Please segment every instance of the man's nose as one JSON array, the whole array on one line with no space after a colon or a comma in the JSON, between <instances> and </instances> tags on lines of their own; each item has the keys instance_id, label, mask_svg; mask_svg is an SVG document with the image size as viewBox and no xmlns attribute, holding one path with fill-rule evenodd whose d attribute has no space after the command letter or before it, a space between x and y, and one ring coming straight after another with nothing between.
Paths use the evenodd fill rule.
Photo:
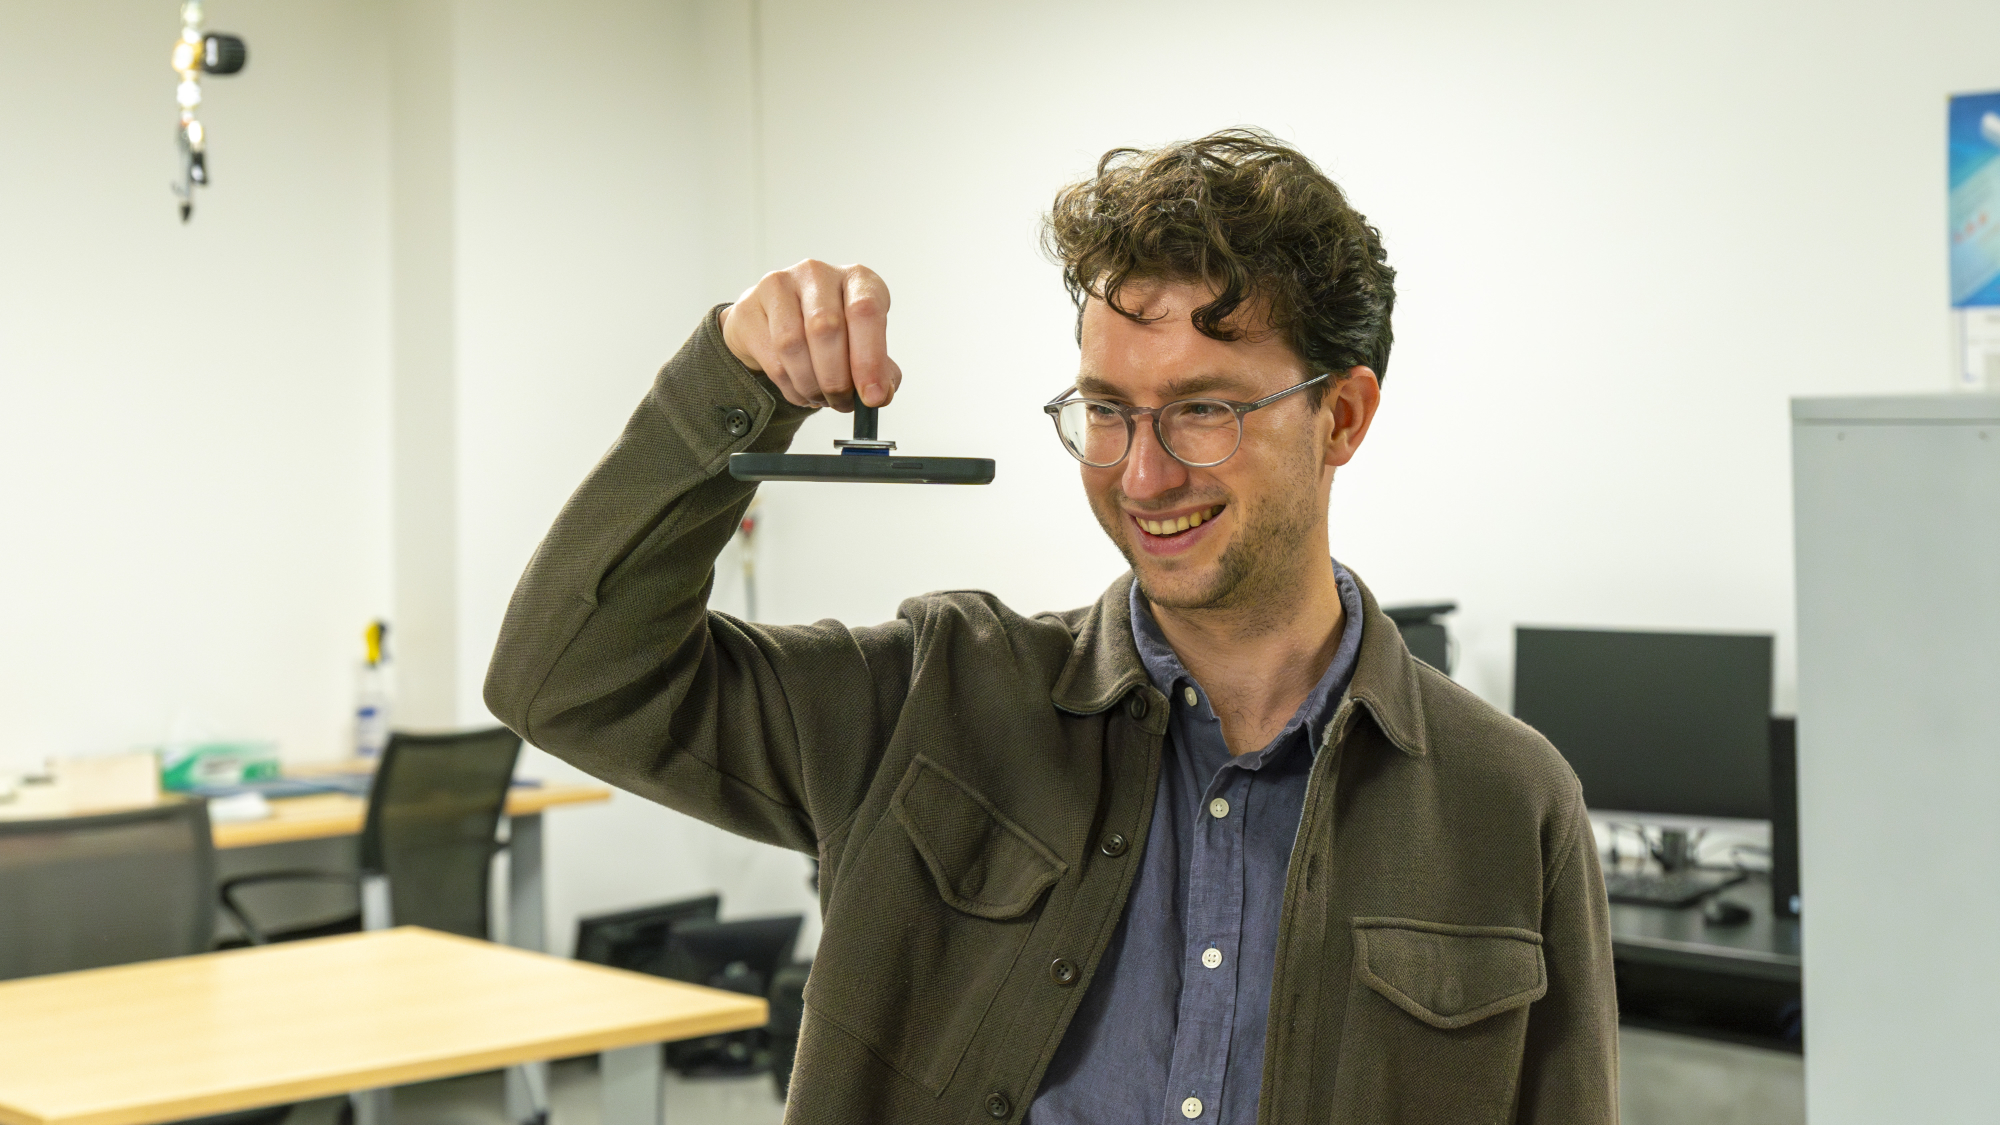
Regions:
<instances>
[{"instance_id":1,"label":"man's nose","mask_svg":"<svg viewBox=\"0 0 2000 1125\"><path fill-rule=\"evenodd\" d=\"M1150 420L1146 419L1135 424L1132 444L1123 467L1121 487L1125 495L1134 499L1145 499L1165 494L1185 485L1187 481L1187 467L1171 456L1160 443Z\"/></svg>"}]
</instances>

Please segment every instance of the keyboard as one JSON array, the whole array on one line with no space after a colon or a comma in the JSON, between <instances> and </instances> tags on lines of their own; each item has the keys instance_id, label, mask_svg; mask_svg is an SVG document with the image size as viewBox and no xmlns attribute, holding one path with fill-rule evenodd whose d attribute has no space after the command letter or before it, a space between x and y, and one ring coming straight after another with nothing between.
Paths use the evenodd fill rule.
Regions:
<instances>
[{"instance_id":1,"label":"keyboard","mask_svg":"<svg viewBox=\"0 0 2000 1125\"><path fill-rule=\"evenodd\" d=\"M1688 907L1711 893L1746 879L1744 872L1727 870L1691 869L1671 873L1655 871L1631 872L1612 871L1605 874L1606 888L1610 902L1673 907Z\"/></svg>"}]
</instances>

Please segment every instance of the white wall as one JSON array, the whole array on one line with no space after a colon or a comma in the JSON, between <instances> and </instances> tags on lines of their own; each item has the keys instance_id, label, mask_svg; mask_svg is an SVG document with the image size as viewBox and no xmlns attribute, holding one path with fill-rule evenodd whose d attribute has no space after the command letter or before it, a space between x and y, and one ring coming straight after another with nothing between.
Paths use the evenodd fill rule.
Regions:
<instances>
[{"instance_id":1,"label":"white wall","mask_svg":"<svg viewBox=\"0 0 2000 1125\"><path fill-rule=\"evenodd\" d=\"M464 723L488 721L480 687L507 600L532 551L571 491L611 443L658 368L717 298L717 278L738 278L748 269L752 186L745 71L751 44L748 4L645 3L617 0L571 3L552 21L546 4L508 1L456 5L455 263L458 426L458 717ZM577 915L721 889L725 916L798 912L810 918L803 949L817 939L817 909L805 857L737 838L622 792L609 808L569 809L548 816L552 943L567 951ZM523 770L551 778L582 776L554 758L531 751Z\"/></svg>"},{"instance_id":2,"label":"white wall","mask_svg":"<svg viewBox=\"0 0 2000 1125\"><path fill-rule=\"evenodd\" d=\"M764 7L768 262L810 255L873 264L894 290L891 346L908 378L884 430L908 449L996 456L1000 479L987 490L872 489L831 504L822 485L768 488L767 604L776 619L885 618L902 595L943 586L987 586L1025 610L1068 606L1092 598L1123 565L1103 542L1038 408L1075 370L1068 304L1034 243L1037 218L1056 189L1112 145L1157 143L1243 122L1271 127L1320 161L1382 230L1401 290L1384 410L1367 446L1335 487L1334 547L1387 600L1458 599L1462 680L1503 707L1509 703L1515 623L1766 630L1780 636L1779 706L1794 696L1785 401L1791 394L1947 386L1943 150L1945 93L2000 85L1991 50L2000 8L1964 0L1908 5L1588 5L1569 3L948 5L770 0ZM832 417L809 424L801 443L818 446L840 430ZM848 528L856 507L869 511L879 538L857 539Z\"/></svg>"},{"instance_id":3,"label":"white wall","mask_svg":"<svg viewBox=\"0 0 2000 1125\"><path fill-rule=\"evenodd\" d=\"M0 4L11 50L0 76L7 153L0 178L0 669L0 770L36 767L43 759L158 744L177 720L190 733L277 738L291 757L332 757L347 741L362 626L387 609L387 342L385 66L380 3L318 0L211 5L211 27L244 35L252 50L247 70L207 83L212 186L200 192L192 224L181 225L167 184L177 171L171 45L179 30L176 4L106 0Z\"/></svg>"}]
</instances>

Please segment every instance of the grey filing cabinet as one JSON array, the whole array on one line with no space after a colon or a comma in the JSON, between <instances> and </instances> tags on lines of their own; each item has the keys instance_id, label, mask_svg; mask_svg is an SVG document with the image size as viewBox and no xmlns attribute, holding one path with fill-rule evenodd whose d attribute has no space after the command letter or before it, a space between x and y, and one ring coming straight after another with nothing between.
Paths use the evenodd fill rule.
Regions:
<instances>
[{"instance_id":1,"label":"grey filing cabinet","mask_svg":"<svg viewBox=\"0 0 2000 1125\"><path fill-rule=\"evenodd\" d=\"M1798 629L1799 777L1807 1108L1810 1125L1946 1124L2000 1121L1995 1075L2000 1063L2000 395L1795 399L1792 405Z\"/></svg>"}]
</instances>

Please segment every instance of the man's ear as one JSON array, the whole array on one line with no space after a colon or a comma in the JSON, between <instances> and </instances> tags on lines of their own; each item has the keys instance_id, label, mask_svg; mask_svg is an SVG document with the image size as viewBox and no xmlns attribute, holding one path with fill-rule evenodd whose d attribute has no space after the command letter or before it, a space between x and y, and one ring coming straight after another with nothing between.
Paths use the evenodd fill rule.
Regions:
<instances>
[{"instance_id":1,"label":"man's ear","mask_svg":"<svg viewBox=\"0 0 2000 1125\"><path fill-rule=\"evenodd\" d=\"M1342 374L1326 395L1322 408L1332 411L1333 423L1327 439L1325 463L1335 468L1345 466L1357 452L1371 425L1380 401L1379 381L1374 371L1365 365L1355 365Z\"/></svg>"}]
</instances>

